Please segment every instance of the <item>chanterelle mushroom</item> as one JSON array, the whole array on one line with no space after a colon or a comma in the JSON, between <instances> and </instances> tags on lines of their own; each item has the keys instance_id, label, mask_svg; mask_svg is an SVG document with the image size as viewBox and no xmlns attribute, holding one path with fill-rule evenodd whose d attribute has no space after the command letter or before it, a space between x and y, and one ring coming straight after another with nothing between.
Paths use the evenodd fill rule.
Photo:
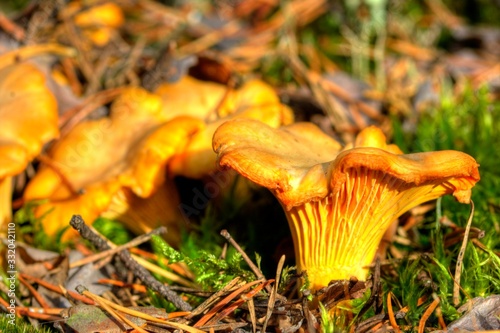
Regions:
<instances>
[{"instance_id":1,"label":"chanterelle mushroom","mask_svg":"<svg viewBox=\"0 0 500 333\"><path fill-rule=\"evenodd\" d=\"M294 241L297 266L299 271L307 271L311 289L316 290L327 285L332 280L348 279L352 276L365 281L368 271L366 267L372 262L381 237L392 221L413 207L446 194L452 194L462 203L469 203L471 189L479 179L478 165L474 159L467 154L456 151L442 151L402 155L397 147L385 144L385 137L381 131L373 127L361 132L352 149L341 150L339 144L311 124L299 123L277 129L273 129L259 122L245 119L227 122L218 128L213 137L213 148L218 154L219 163L222 167L231 168L253 181L271 190L284 207Z\"/></svg>"},{"instance_id":2,"label":"chanterelle mushroom","mask_svg":"<svg viewBox=\"0 0 500 333\"><path fill-rule=\"evenodd\" d=\"M223 112L216 120L209 121L205 120L205 127L193 135L186 149L175 156L169 165L169 169L172 174L198 179L216 171L216 155L212 149L212 138L215 131L221 124L232 119L242 118L258 120L266 124L271 127L276 128L293 122L293 112L285 105L281 103L277 95L271 87L260 81L251 81L246 83L243 87L235 91L226 98L221 108ZM212 110L205 108L205 115L208 116Z\"/></svg>"},{"instance_id":3,"label":"chanterelle mushroom","mask_svg":"<svg viewBox=\"0 0 500 333\"><path fill-rule=\"evenodd\" d=\"M178 227L183 218L178 208L178 197L172 182L167 180L165 171L169 160L178 150L183 150L190 136L202 127L202 121L189 117L179 117L166 121L161 110L161 101L159 97L140 88L130 88L124 90L112 105L109 117L81 122L70 133L54 144L47 154L58 171L48 165L43 165L28 185L24 195L25 200L49 199L36 208L35 213L38 217L46 214L43 220L45 232L49 235L53 235L67 224L72 215L76 212L88 221L94 221L98 216L103 215L123 221L135 232L147 232L159 225L169 225L169 231L166 237L173 244L178 243L180 231ZM61 173L67 180L66 184L62 179Z\"/></svg>"}]
</instances>

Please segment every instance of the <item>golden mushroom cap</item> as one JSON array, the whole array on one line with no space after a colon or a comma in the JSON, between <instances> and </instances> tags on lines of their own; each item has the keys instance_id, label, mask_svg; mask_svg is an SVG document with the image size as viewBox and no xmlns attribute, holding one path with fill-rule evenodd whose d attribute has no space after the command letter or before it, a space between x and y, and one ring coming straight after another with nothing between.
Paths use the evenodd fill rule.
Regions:
<instances>
[{"instance_id":1,"label":"golden mushroom cap","mask_svg":"<svg viewBox=\"0 0 500 333\"><path fill-rule=\"evenodd\" d=\"M244 118L258 120L274 128L293 122L293 113L286 105L282 104L272 87L259 80L253 80L246 83L240 88L235 90L227 90L228 88L222 85L213 83L200 81L186 77L175 85L163 85L158 91L163 97L165 114L170 115L173 110L175 114L186 113L204 120L205 124L204 129L194 134L191 138L185 150L175 156L169 165L170 174L199 179L217 171L216 156L212 148L212 138L215 131L222 123L233 119ZM180 97L187 97L190 102L186 106L185 99ZM183 88L182 92L174 94L179 88Z\"/></svg>"},{"instance_id":2,"label":"golden mushroom cap","mask_svg":"<svg viewBox=\"0 0 500 333\"><path fill-rule=\"evenodd\" d=\"M82 30L83 40L83 46L88 49L89 45L85 45L85 41L89 40L97 46L102 47L109 43L113 35L117 33L117 29L124 25L125 20L125 16L122 9L119 5L112 2L93 4L95 5L86 6L80 2L71 2L61 10L60 16L68 20L72 19L75 25Z\"/></svg>"},{"instance_id":3,"label":"golden mushroom cap","mask_svg":"<svg viewBox=\"0 0 500 333\"><path fill-rule=\"evenodd\" d=\"M380 128L373 126L369 126L361 131L357 136L353 144L349 144L345 146L343 150L354 148L366 147L379 148L390 152L396 154L403 154L399 147L393 144L387 144L385 135Z\"/></svg>"},{"instance_id":4,"label":"golden mushroom cap","mask_svg":"<svg viewBox=\"0 0 500 333\"><path fill-rule=\"evenodd\" d=\"M122 26L125 20L123 12L119 5L111 2L99 4L92 7L84 10L75 15L74 19L77 26L82 27L111 27L116 28ZM80 10L79 4L72 3L76 7L70 10Z\"/></svg>"},{"instance_id":5,"label":"golden mushroom cap","mask_svg":"<svg viewBox=\"0 0 500 333\"><path fill-rule=\"evenodd\" d=\"M385 177L389 176L401 181L409 186L418 186L426 184L433 184L443 187L444 194L453 194L459 202L470 203L470 190L480 178L477 163L474 158L462 152L449 150L401 155L397 155L379 148L363 147L365 148L355 148L340 153L330 165L330 186L332 193L336 193L347 180L346 175L350 169L365 169L382 172Z\"/></svg>"},{"instance_id":6,"label":"golden mushroom cap","mask_svg":"<svg viewBox=\"0 0 500 333\"><path fill-rule=\"evenodd\" d=\"M316 126L310 123L297 123L275 129L256 120L238 119L224 123L218 128L213 137L213 149L218 155L219 165L233 169L254 182L271 190L286 207L298 205L311 200L318 200L328 195L328 182L326 176L326 167L322 164L328 162L340 152L341 145L323 132Z\"/></svg>"},{"instance_id":7,"label":"golden mushroom cap","mask_svg":"<svg viewBox=\"0 0 500 333\"><path fill-rule=\"evenodd\" d=\"M154 92L162 99L163 111L167 118L173 118L182 115L195 117L204 120L216 114L217 108L223 100L228 89L225 85L212 82L201 81L189 76L184 76L179 81L172 83L162 83Z\"/></svg>"},{"instance_id":8,"label":"golden mushroom cap","mask_svg":"<svg viewBox=\"0 0 500 333\"><path fill-rule=\"evenodd\" d=\"M399 148L385 144L385 137L379 136L382 132L378 129L368 128L368 132L374 134L372 138L365 132L360 133L361 139L357 140L353 148L341 151L341 145L314 125L309 123L297 123L277 129L272 128L258 121L242 119L225 122L216 132L213 139L213 148L218 155L219 164L234 170L258 184L270 189L287 208L299 205L312 200L318 200L335 193L346 180L345 174L351 169L365 169L382 172L409 184L419 185L443 180L449 188L449 192L463 198L462 191L468 191L479 179L478 165L472 157L464 153L456 151L444 151L401 155Z\"/></svg>"}]
</instances>

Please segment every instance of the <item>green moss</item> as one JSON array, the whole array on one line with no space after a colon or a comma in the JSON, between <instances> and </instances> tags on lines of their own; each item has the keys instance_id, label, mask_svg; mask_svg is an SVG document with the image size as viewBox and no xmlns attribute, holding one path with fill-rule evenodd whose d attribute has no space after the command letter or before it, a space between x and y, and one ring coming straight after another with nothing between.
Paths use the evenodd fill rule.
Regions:
<instances>
[{"instance_id":1,"label":"green moss","mask_svg":"<svg viewBox=\"0 0 500 333\"><path fill-rule=\"evenodd\" d=\"M98 231L104 236L115 244L120 245L124 244L128 242L132 239L132 235L121 222L116 221L100 217L93 223L93 227Z\"/></svg>"},{"instance_id":2,"label":"green moss","mask_svg":"<svg viewBox=\"0 0 500 333\"><path fill-rule=\"evenodd\" d=\"M0 332L11 333L53 333L57 332L55 329L51 328L52 324L48 324L40 325L37 329L25 320L20 318L15 318L14 322L4 314L0 314Z\"/></svg>"},{"instance_id":3,"label":"green moss","mask_svg":"<svg viewBox=\"0 0 500 333\"><path fill-rule=\"evenodd\" d=\"M20 227L16 229L17 239L22 239L33 247L58 252L62 252L65 247L67 247L67 243L62 242L62 236L69 226L69 220L68 223L68 227L61 230L52 236L47 235L44 230L42 222L45 216L51 213L51 211L49 211L40 217L36 217L34 211L36 207L45 202L41 200L39 201L32 201L27 203L14 214L13 221Z\"/></svg>"},{"instance_id":4,"label":"green moss","mask_svg":"<svg viewBox=\"0 0 500 333\"><path fill-rule=\"evenodd\" d=\"M220 258L221 249L216 253L210 252L200 249L196 251L196 255L189 256L174 249L170 246L159 236L154 235L152 237L155 253L168 259L170 263L183 262L192 270L196 277L195 281L206 290L218 290L235 277L239 277L245 280L249 281L255 278L253 273L244 268L244 264L241 255L233 250L228 251L225 258Z\"/></svg>"},{"instance_id":5,"label":"green moss","mask_svg":"<svg viewBox=\"0 0 500 333\"><path fill-rule=\"evenodd\" d=\"M422 116L414 134L404 133L399 122L394 122L395 134L394 141L408 152L414 152L453 149L463 151L474 157L480 165L481 180L473 189L472 199L475 203L475 213L471 225L484 231L484 237L478 240L485 246L484 250L469 241L465 252L460 283L461 287L461 304L473 297L490 295L500 293L500 259L497 254L500 248L499 207L495 199L500 197L500 176L498 166L500 151L495 143L500 142L500 132L494 130L494 124L500 124L500 103L491 101L486 87L476 90L468 88L461 96L454 96L451 91L443 93L440 109L432 110ZM419 244L414 247L426 250L427 255L397 266L398 278L388 278L385 282L385 288L394 292L403 305L409 306L409 311L406 317L411 325L418 325L418 321L432 299L430 296L424 305L417 306L417 299L422 296L434 294L440 298L440 307L445 321L451 321L459 317L452 303L454 280L454 272L461 242L445 247L444 238L451 231L440 224L439 218L444 215L459 226L465 227L470 211L470 207L456 202L453 197L447 196L439 200L436 211L428 215L426 221L417 228ZM437 318L430 316L429 325L434 324Z\"/></svg>"}]
</instances>

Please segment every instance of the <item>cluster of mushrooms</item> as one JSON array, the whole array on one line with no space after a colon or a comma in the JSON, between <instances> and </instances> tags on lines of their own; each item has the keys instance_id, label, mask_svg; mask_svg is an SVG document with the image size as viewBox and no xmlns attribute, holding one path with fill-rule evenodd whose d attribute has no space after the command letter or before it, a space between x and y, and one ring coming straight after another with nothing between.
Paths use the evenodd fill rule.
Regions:
<instances>
[{"instance_id":1,"label":"cluster of mushrooms","mask_svg":"<svg viewBox=\"0 0 500 333\"><path fill-rule=\"evenodd\" d=\"M280 202L286 215L293 238L297 267L300 272L306 272L312 291L324 287L331 281L352 278L365 280L384 232L401 214L422 203L451 193L462 204L470 201L471 189L479 179L478 164L467 154L455 151L445 151L405 154L397 147L386 143L386 138L379 128L369 127L360 132L355 141L343 146L311 123L293 123L293 114L287 106L282 104L272 88L261 81L250 81L237 89L184 77L179 82L162 84L154 93L138 87L124 88L111 105L109 115L98 119L82 121L59 138L57 101L45 83L45 76L36 66L26 61L13 61L0 67L0 154L3 162L0 168L0 186L3 205L0 209L2 229L11 218L9 203L12 177L23 171L27 164L41 152L43 145L54 139L40 168L29 182L23 196L24 202L37 201L36 215L43 218L44 231L51 236L66 227L72 214L80 214L88 222L102 216L120 220L136 233L146 232L160 225L168 225L167 240L174 246L178 244L180 230L184 222L179 195L173 181L176 176L203 179L218 170L228 170L270 190ZM31 84L15 85L21 78ZM75 236L68 229L65 237ZM42 100L48 101L43 105L37 104Z\"/></svg>"},{"instance_id":2,"label":"cluster of mushrooms","mask_svg":"<svg viewBox=\"0 0 500 333\"><path fill-rule=\"evenodd\" d=\"M123 87L111 104L108 115L94 119L88 118L70 126L62 123L63 114L72 110L61 110L64 104L55 93L54 85L65 86L58 73L52 73L32 59L47 54L63 56L72 55L68 49L36 46L17 50L3 56L6 61L0 63L0 154L3 162L0 167L0 188L3 192L0 208L0 230L5 230L7 223L12 220L11 211L12 185L13 177L23 172L32 160L37 158L42 162L24 190L22 199L26 203L35 202L34 214L41 219L45 233L51 236L64 232L63 239L67 240L77 235L68 225L72 214L80 214L87 221L93 221L100 216L121 221L134 233L144 233L162 225L168 228L166 239L174 246L179 245L180 231L185 222L178 191L173 181L178 175L202 180L217 171L215 154L212 149L212 136L217 127L227 120L238 118L256 119L274 128L293 122L293 113L286 105L282 104L272 88L262 81L252 80L235 89L228 90L226 86L185 77L177 82L162 84L153 92L137 87ZM48 150L41 156L42 148L48 144Z\"/></svg>"}]
</instances>

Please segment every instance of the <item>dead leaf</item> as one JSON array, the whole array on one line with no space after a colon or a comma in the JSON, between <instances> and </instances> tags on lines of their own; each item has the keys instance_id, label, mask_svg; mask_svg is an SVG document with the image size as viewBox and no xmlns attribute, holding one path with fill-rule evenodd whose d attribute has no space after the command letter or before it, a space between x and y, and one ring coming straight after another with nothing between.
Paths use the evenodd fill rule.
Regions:
<instances>
[{"instance_id":1,"label":"dead leaf","mask_svg":"<svg viewBox=\"0 0 500 333\"><path fill-rule=\"evenodd\" d=\"M74 330L78 333L120 333L124 331L133 328L124 323L119 323L117 320L97 306L89 305L78 305L68 309L62 315L67 318L64 325ZM165 318L168 316L164 309L162 309L151 307L131 307L130 309L144 313L157 318ZM137 325L142 326L146 324L146 320L126 314L122 314Z\"/></svg>"},{"instance_id":2,"label":"dead leaf","mask_svg":"<svg viewBox=\"0 0 500 333\"><path fill-rule=\"evenodd\" d=\"M477 331L500 330L500 295L492 295L485 298L479 297L473 299L458 309L467 312L461 318L453 322L448 325L448 331L453 332L456 330L473 331Z\"/></svg>"}]
</instances>

